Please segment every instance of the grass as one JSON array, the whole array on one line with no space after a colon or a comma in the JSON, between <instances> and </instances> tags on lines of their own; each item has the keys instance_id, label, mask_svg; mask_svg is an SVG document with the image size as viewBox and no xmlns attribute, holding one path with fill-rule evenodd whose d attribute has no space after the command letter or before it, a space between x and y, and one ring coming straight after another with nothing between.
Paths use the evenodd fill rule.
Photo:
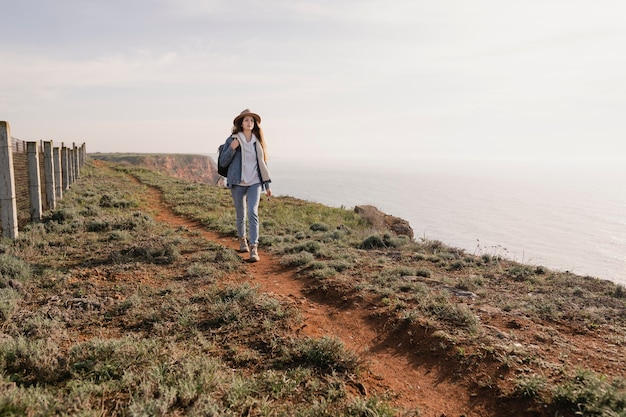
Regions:
<instances>
[{"instance_id":1,"label":"grass","mask_svg":"<svg viewBox=\"0 0 626 417\"><path fill-rule=\"evenodd\" d=\"M16 242L2 241L0 248L0 387L0 415L174 415L289 415L316 416L359 415L364 409L377 415L394 415L382 398L363 401L348 394L346 386L359 370L355 356L336 340L294 338L291 329L300 324L294 308L245 284L219 282L221 278L244 273L240 256L183 228L173 230L155 222L149 214L140 210L144 186L130 181L125 173L88 167L54 212L48 213L42 222L28 226Z\"/></svg>"},{"instance_id":2,"label":"grass","mask_svg":"<svg viewBox=\"0 0 626 417\"><path fill-rule=\"evenodd\" d=\"M626 416L626 380L622 379L615 380L611 382L604 377L588 370L582 369L578 369L573 376L569 377L564 383L556 387L553 391L555 402L578 415L591 416L610 416L621 417Z\"/></svg>"},{"instance_id":3,"label":"grass","mask_svg":"<svg viewBox=\"0 0 626 417\"><path fill-rule=\"evenodd\" d=\"M157 187L173 210L221 234L236 236L229 190L208 184L192 183L137 166L117 165L112 169L87 164L80 179L41 223L29 225L16 241L0 241L0 415L80 414L85 415L207 415L394 416L386 398L351 396L348 386L364 369L362 362L335 338L298 338L293 330L302 324L295 308L237 280L246 273L239 255L184 228L172 229L154 221L143 200L146 186ZM312 293L336 295L345 304L367 301L402 341L420 336L420 347L454 367L471 373L481 360L486 368L473 377L477 386L497 386L503 398L520 398L558 415L624 415L624 387L621 378L608 378L589 369L577 370L578 364L541 358L531 345L518 346L515 332L521 332L520 318L538 323L534 335L546 344L561 343L561 326L592 333L621 349L626 345L625 287L609 282L512 262L491 254L472 255L429 239L410 240L370 226L354 212L284 196L261 203L261 245L278 257L284 267L295 269ZM496 311L511 322L510 329L497 333L485 323L485 311ZM463 298L456 289L473 293L475 298Z\"/></svg>"}]
</instances>

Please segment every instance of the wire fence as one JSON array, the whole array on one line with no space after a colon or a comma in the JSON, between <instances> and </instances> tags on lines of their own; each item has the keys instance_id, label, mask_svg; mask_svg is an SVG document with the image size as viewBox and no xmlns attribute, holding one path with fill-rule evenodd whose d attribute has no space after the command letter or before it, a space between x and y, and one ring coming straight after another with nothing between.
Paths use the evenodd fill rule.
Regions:
<instances>
[{"instance_id":1,"label":"wire fence","mask_svg":"<svg viewBox=\"0 0 626 417\"><path fill-rule=\"evenodd\" d=\"M44 211L54 210L58 201L63 198L63 193L80 176L80 171L86 160L86 147L84 143L78 147L75 143L70 147L63 143L55 147L53 141L24 141L11 136L9 123L5 121L0 121L0 231L2 236L16 239L19 234L19 229L31 222L42 220Z\"/></svg>"}]
</instances>

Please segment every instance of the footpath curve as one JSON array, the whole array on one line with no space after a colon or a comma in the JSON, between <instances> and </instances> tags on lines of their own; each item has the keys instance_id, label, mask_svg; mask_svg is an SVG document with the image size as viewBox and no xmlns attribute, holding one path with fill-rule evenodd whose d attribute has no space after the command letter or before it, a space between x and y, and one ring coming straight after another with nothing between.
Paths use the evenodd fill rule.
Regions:
<instances>
[{"instance_id":1,"label":"footpath curve","mask_svg":"<svg viewBox=\"0 0 626 417\"><path fill-rule=\"evenodd\" d=\"M383 328L375 328L369 318L372 313L371 306L352 306L348 309L342 307L340 302L307 296L305 283L297 277L295 271L284 268L276 257L260 249L261 261L246 264L251 285L258 285L260 289L296 306L303 318L304 326L298 331L304 335L314 337L328 336L341 340L346 348L356 353L363 361L367 369L354 384L355 393L362 395L388 395L390 404L400 411L399 416L455 417L489 417L494 415L487 410L483 401L460 383L450 381L441 375L446 373L445 369L434 369L432 364L421 364L391 337L387 337ZM148 208L157 221L176 227L184 227L199 234L206 239L236 250L239 246L236 239L206 230L200 223L178 215L165 203L159 190L146 184Z\"/></svg>"}]
</instances>

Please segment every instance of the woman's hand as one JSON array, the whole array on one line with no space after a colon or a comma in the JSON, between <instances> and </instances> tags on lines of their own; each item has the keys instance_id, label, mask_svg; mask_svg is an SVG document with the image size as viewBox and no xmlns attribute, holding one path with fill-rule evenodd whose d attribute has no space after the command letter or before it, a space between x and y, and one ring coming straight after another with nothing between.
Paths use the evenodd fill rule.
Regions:
<instances>
[{"instance_id":1,"label":"woman's hand","mask_svg":"<svg viewBox=\"0 0 626 417\"><path fill-rule=\"evenodd\" d=\"M239 140L236 137L231 143L230 147L234 150L235 149L239 146L240 146Z\"/></svg>"},{"instance_id":2,"label":"woman's hand","mask_svg":"<svg viewBox=\"0 0 626 417\"><path fill-rule=\"evenodd\" d=\"M269 201L269 199L272 195L272 193L271 189L267 189L266 191L266 195L267 195L268 199Z\"/></svg>"}]
</instances>

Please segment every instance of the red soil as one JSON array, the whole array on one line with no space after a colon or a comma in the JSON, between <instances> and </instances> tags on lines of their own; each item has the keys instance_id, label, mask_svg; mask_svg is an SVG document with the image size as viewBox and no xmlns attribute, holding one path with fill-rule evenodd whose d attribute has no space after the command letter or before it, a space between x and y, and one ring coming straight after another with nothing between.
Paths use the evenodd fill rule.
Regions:
<instances>
[{"instance_id":1,"label":"red soil","mask_svg":"<svg viewBox=\"0 0 626 417\"><path fill-rule=\"evenodd\" d=\"M276 257L260 249L261 260L256 263L246 263L252 284L260 286L261 290L295 305L304 319L304 326L299 330L303 335L318 337L325 335L340 339L348 349L358 354L367 366L367 371L361 375L362 379L354 383L355 394L385 394L391 397L390 403L406 416L452 417L467 416L478 417L516 415L514 408L505 414L494 409L494 399L486 398L484 393L474 391L465 379L457 377L436 358L417 357L409 340L400 340L384 328L384 322L375 319L375 307L364 302L360 305L335 297L323 297L308 290L306 281L296 275L295 270L283 268ZM157 190L149 188L149 205L157 220L177 227L182 226L199 233L205 238L237 250L238 242L234 239L208 231L201 225L175 214L164 202Z\"/></svg>"}]
</instances>

